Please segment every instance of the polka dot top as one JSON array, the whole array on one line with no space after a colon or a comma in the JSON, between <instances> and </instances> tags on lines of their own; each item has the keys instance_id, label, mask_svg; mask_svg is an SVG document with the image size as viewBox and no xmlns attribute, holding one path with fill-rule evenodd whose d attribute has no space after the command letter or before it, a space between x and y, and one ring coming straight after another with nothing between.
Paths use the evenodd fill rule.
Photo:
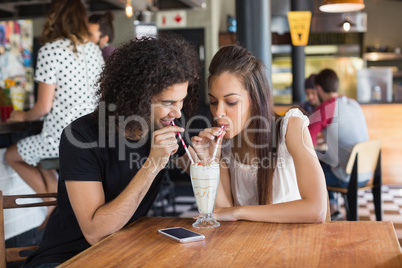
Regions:
<instances>
[{"instance_id":1,"label":"polka dot top","mask_svg":"<svg viewBox=\"0 0 402 268\"><path fill-rule=\"evenodd\" d=\"M71 41L67 39L62 39L53 42L47 43L39 49L35 79L36 81L56 85L54 98L51 111L45 116L43 129L41 134L21 140L18 144L18 150L23 159L29 164L36 165L42 158L58 157L58 149L61 133L64 127L76 119L93 111L95 107L95 85L104 64L104 62L101 51L97 45L91 42L77 45L77 52L73 53L73 45Z\"/></svg>"}]
</instances>

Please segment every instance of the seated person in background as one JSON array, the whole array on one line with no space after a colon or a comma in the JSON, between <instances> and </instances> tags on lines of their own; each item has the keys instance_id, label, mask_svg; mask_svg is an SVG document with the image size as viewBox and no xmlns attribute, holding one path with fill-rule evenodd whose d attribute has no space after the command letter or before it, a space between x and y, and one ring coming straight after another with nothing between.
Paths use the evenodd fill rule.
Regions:
<instances>
[{"instance_id":1,"label":"seated person in background","mask_svg":"<svg viewBox=\"0 0 402 268\"><path fill-rule=\"evenodd\" d=\"M102 51L103 56L105 61L105 63L115 49L115 47L111 46L109 43L113 42L114 36L114 32L113 21L114 17L112 11L108 11L104 14L94 14L90 16L88 20L89 22L90 41L91 41L98 45Z\"/></svg>"},{"instance_id":2,"label":"seated person in background","mask_svg":"<svg viewBox=\"0 0 402 268\"><path fill-rule=\"evenodd\" d=\"M312 144L311 137L308 129L309 119L298 109L290 109L281 120L274 112L271 92L263 63L244 48L238 45L222 47L213 58L209 68L209 88L210 108L216 127L204 130L197 136L192 138L192 146L202 160L207 160L213 153L216 138L219 134L220 127L224 126L220 171L220 178L214 215L217 220L228 221L244 220L255 221L292 223L319 223L325 220L327 208L327 196L324 176Z\"/></svg>"},{"instance_id":3,"label":"seated person in background","mask_svg":"<svg viewBox=\"0 0 402 268\"><path fill-rule=\"evenodd\" d=\"M314 80L316 75L317 74L311 74L305 81L305 88L306 98L307 100L301 106L301 108L308 114L306 115L311 115L318 106L320 102Z\"/></svg>"},{"instance_id":4,"label":"seated person in background","mask_svg":"<svg viewBox=\"0 0 402 268\"><path fill-rule=\"evenodd\" d=\"M89 41L86 10L81 0L54 0L47 17L40 40L44 45L39 49L35 78L38 83L38 100L30 111L13 111L8 121L31 121L38 120L44 116L44 122L42 132L38 135L28 137L9 147L5 155L5 160L35 192L42 193L57 192L57 175L56 170L45 170L38 165L41 160L47 158L57 158L59 154L59 145L61 132L71 121L83 115L93 112L95 99L95 89L94 85L104 63L99 47ZM49 208L49 215L53 208Z\"/></svg>"},{"instance_id":5,"label":"seated person in background","mask_svg":"<svg viewBox=\"0 0 402 268\"><path fill-rule=\"evenodd\" d=\"M92 113L76 120L63 130L60 145L60 177L58 185L58 205L50 217L39 248L28 257L25 267L35 267L42 264L56 265L67 260L130 223L147 214L153 203L162 184L167 162L180 149L175 134L184 130L180 127L171 125L172 120L181 117L182 106L189 112L195 112L200 67L197 51L181 37L169 35L165 37L136 39L124 45L115 51L104 68L99 80L99 101L97 109ZM182 146L177 154L187 156Z\"/></svg>"},{"instance_id":6,"label":"seated person in background","mask_svg":"<svg viewBox=\"0 0 402 268\"><path fill-rule=\"evenodd\" d=\"M346 165L352 150L355 144L369 140L367 127L364 115L360 106L355 100L342 96L338 96L339 79L336 73L330 69L323 69L315 78L315 82L321 103L310 117L310 123L309 128L314 145L317 145L317 136L321 131L328 147L328 149L325 154L318 153L325 176L326 182L328 186L347 188L350 178L346 173ZM341 216L338 210L336 200L333 192L329 191L329 198L331 214L333 218ZM359 187L366 185L370 177L359 176Z\"/></svg>"}]
</instances>

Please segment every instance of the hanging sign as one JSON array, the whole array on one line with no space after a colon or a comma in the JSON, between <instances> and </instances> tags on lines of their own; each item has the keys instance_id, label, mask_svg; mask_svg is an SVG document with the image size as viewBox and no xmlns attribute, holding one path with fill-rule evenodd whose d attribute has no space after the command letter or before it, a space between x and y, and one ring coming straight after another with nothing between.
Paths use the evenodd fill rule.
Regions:
<instances>
[{"instance_id":1,"label":"hanging sign","mask_svg":"<svg viewBox=\"0 0 402 268\"><path fill-rule=\"evenodd\" d=\"M187 25L187 15L186 11L164 11L162 12L158 12L156 22L157 20L157 27L160 28L169 28L186 27Z\"/></svg>"},{"instance_id":2,"label":"hanging sign","mask_svg":"<svg viewBox=\"0 0 402 268\"><path fill-rule=\"evenodd\" d=\"M310 29L311 17L311 12L309 11L292 11L287 13L290 30L291 35L292 43L295 46L304 46L308 44L309 33Z\"/></svg>"}]
</instances>

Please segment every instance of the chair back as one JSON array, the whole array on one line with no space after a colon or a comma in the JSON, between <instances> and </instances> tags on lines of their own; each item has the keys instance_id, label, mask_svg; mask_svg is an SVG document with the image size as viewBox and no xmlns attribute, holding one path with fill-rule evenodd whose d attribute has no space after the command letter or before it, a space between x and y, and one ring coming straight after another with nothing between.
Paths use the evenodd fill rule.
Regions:
<instances>
[{"instance_id":1,"label":"chair back","mask_svg":"<svg viewBox=\"0 0 402 268\"><path fill-rule=\"evenodd\" d=\"M0 189L0 268L5 268L7 262L12 262L23 261L27 258L21 255L21 252L26 251L31 251L37 248L37 245L26 247L6 248L5 244L4 215L4 209L19 208L35 207L48 206L57 206L57 193L36 194L18 195L4 195ZM45 198L47 199L51 198L55 200L45 201L42 200L34 203L21 203L18 201L24 199L28 200L33 199L39 199Z\"/></svg>"},{"instance_id":2,"label":"chair back","mask_svg":"<svg viewBox=\"0 0 402 268\"><path fill-rule=\"evenodd\" d=\"M329 202L329 198L327 194L327 211L325 220L326 222L331 221L330 207Z\"/></svg>"},{"instance_id":3,"label":"chair back","mask_svg":"<svg viewBox=\"0 0 402 268\"><path fill-rule=\"evenodd\" d=\"M346 173L351 175L356 157L358 154L357 162L358 169L357 172L362 173L374 172L377 166L378 158L380 153L381 147L381 140L370 140L368 141L359 143L354 146L348 161L346 168Z\"/></svg>"}]
</instances>

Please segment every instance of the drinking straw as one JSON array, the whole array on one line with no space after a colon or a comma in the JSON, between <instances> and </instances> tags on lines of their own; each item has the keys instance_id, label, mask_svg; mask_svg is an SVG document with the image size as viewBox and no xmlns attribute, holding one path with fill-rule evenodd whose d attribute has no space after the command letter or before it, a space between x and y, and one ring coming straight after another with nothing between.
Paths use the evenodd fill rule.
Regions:
<instances>
[{"instance_id":1,"label":"drinking straw","mask_svg":"<svg viewBox=\"0 0 402 268\"><path fill-rule=\"evenodd\" d=\"M224 126L222 126L220 130L220 131L216 145L213 153L212 160L213 162L215 158L218 150L220 140L222 136L223 132L223 130Z\"/></svg>"},{"instance_id":2,"label":"drinking straw","mask_svg":"<svg viewBox=\"0 0 402 268\"><path fill-rule=\"evenodd\" d=\"M194 162L193 158L192 158L190 153L180 133L178 131L177 133L185 150L188 155L189 158L192 164L194 164ZM176 126L173 120L171 123L174 126Z\"/></svg>"}]
</instances>

